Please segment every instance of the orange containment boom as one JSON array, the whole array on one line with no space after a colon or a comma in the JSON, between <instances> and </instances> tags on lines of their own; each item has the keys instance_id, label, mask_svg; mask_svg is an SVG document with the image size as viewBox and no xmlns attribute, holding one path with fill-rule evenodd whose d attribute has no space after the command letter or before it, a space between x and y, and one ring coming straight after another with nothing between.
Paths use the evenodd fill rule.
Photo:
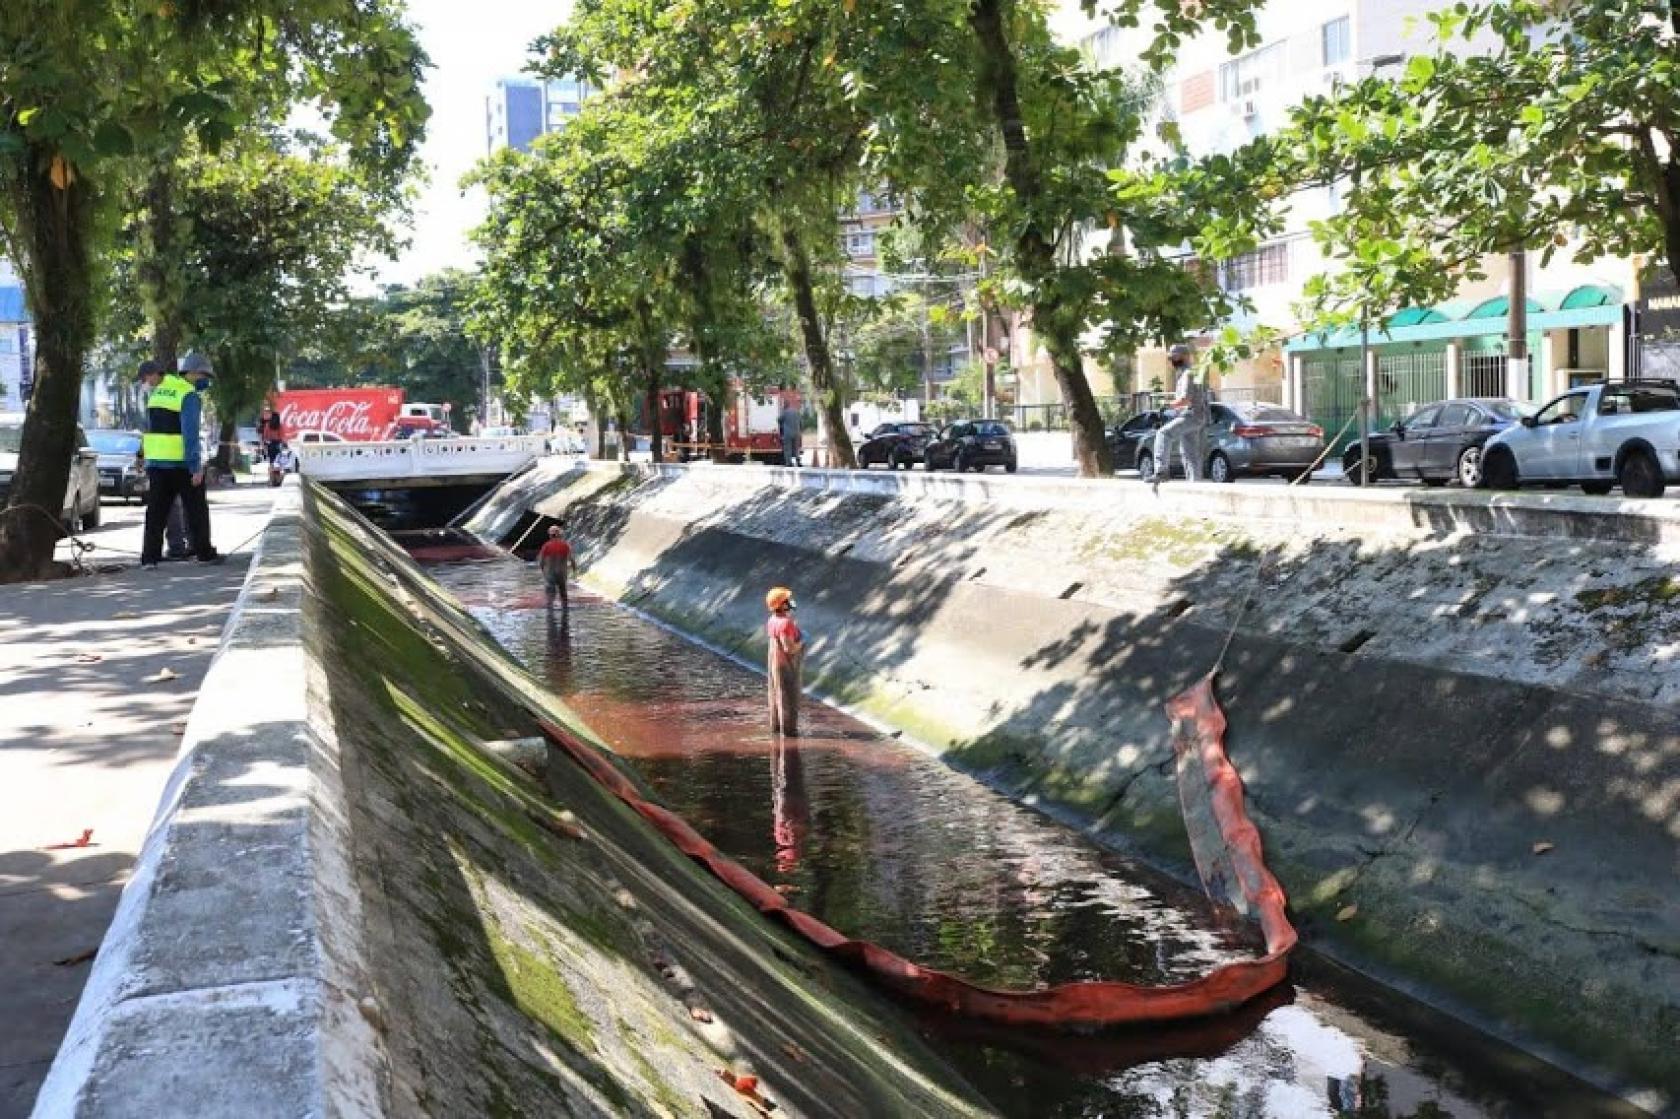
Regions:
<instances>
[{"instance_id":1,"label":"orange containment boom","mask_svg":"<svg viewBox=\"0 0 1680 1119\"><path fill-rule=\"evenodd\" d=\"M1282 982L1297 934L1286 918L1284 892L1264 865L1258 833L1245 814L1241 781L1223 750L1225 719L1214 697L1211 675L1168 701L1179 788L1199 872L1213 899L1259 919L1268 951L1260 958L1229 963L1192 982L1146 987L1117 981L1080 981L1032 991L993 990L914 963L873 943L853 939L790 905L782 895L719 850L679 816L645 799L634 783L598 749L552 722L542 722L545 732L589 774L657 828L669 840L765 914L774 917L829 954L863 969L876 981L912 999L960 1015L996 1023L1079 1030L1203 1017L1237 1008Z\"/></svg>"}]
</instances>

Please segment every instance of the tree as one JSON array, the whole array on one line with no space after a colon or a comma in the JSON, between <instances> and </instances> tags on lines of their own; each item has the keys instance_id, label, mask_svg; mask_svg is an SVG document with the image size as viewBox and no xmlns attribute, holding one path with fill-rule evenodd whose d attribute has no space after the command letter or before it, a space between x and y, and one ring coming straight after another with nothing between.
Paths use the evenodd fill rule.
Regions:
<instances>
[{"instance_id":1,"label":"tree","mask_svg":"<svg viewBox=\"0 0 1680 1119\"><path fill-rule=\"evenodd\" d=\"M1252 190L1249 165L1220 157L1188 160L1167 128L1158 151L1145 141L1154 82L1146 75L1096 70L1053 41L1040 6L1018 0L973 0L966 13L976 41L978 88L1002 143L1002 183L979 196L981 211L994 229L1011 231L993 292L1029 311L1033 331L1043 341L1069 413L1076 459L1086 477L1112 473L1101 415L1083 369L1083 336L1095 326L1103 330L1103 349L1121 354L1150 339L1170 339L1221 320L1234 304L1208 277L1183 267L1163 252L1190 242L1204 259L1220 259L1251 248L1268 218L1266 199ZM1141 58L1150 68L1162 65L1183 38L1209 25L1226 33L1235 52L1254 41L1251 0L1207 0L1194 4L1157 0L1153 40ZM1145 0L1124 0L1107 11L1121 25L1136 26Z\"/></svg>"},{"instance_id":2,"label":"tree","mask_svg":"<svg viewBox=\"0 0 1680 1119\"><path fill-rule=\"evenodd\" d=\"M1308 289L1322 322L1347 321L1361 305L1386 309L1450 297L1464 279L1482 278L1485 257L1514 250L1569 251L1581 262L1607 256L1647 255L1680 265L1680 7L1665 0L1584 0L1564 6L1542 0L1505 0L1444 10L1429 17L1437 37L1434 51L1414 56L1398 79L1367 78L1333 95L1308 99L1273 144L1278 172L1290 186L1321 184L1359 174L1359 189L1347 192L1343 212L1315 228L1315 237L1344 267Z\"/></svg>"},{"instance_id":3,"label":"tree","mask_svg":"<svg viewBox=\"0 0 1680 1119\"><path fill-rule=\"evenodd\" d=\"M0 225L5 249L19 264L37 337L37 373L8 507L58 508L68 478L82 368L95 330L95 282L124 178L158 157L168 158L190 134L212 152L232 137L244 117L238 90L256 82L331 106L331 130L375 167L405 163L424 126L426 110L417 88L424 57L394 7L379 0L262 0L137 6L117 0L9 0L0 12ZM57 527L41 516L15 513L0 518L0 581L37 577L49 571Z\"/></svg>"}]
</instances>

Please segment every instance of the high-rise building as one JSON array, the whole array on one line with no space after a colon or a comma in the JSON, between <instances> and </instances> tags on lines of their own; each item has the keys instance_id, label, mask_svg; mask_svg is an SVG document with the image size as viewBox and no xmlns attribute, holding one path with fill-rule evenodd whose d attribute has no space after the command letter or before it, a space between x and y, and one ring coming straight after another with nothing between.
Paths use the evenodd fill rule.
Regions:
<instances>
[{"instance_id":1,"label":"high-rise building","mask_svg":"<svg viewBox=\"0 0 1680 1119\"><path fill-rule=\"evenodd\" d=\"M25 392L31 378L31 332L24 294L19 277L9 261L0 257L0 412L22 411L25 401Z\"/></svg>"},{"instance_id":2,"label":"high-rise building","mask_svg":"<svg viewBox=\"0 0 1680 1119\"><path fill-rule=\"evenodd\" d=\"M596 91L587 81L572 77L550 80L522 77L500 79L486 100L486 136L488 153L510 146L521 151L528 151L539 136L559 130L580 111L584 101Z\"/></svg>"}]
</instances>

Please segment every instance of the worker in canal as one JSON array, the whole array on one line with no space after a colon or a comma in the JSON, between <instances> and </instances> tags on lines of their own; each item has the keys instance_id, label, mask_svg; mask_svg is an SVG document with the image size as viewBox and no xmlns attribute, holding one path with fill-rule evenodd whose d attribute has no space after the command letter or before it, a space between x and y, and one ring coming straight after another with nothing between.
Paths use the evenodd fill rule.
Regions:
<instances>
[{"instance_id":1,"label":"worker in canal","mask_svg":"<svg viewBox=\"0 0 1680 1119\"><path fill-rule=\"evenodd\" d=\"M797 735L803 657L805 649L802 633L793 616L796 605L791 590L779 586L771 589L765 598L770 613L767 625L768 647L768 692L771 733L793 736Z\"/></svg>"},{"instance_id":2,"label":"worker in canal","mask_svg":"<svg viewBox=\"0 0 1680 1119\"><path fill-rule=\"evenodd\" d=\"M1171 405L1175 412L1174 418L1158 428L1153 447L1153 477L1143 480L1150 482L1166 481L1170 477L1171 455L1174 444L1178 445L1186 479L1193 482L1199 479L1205 458L1205 437L1211 418L1206 386L1195 372L1191 347L1178 342L1169 349L1169 363L1175 375L1174 399Z\"/></svg>"},{"instance_id":3,"label":"worker in canal","mask_svg":"<svg viewBox=\"0 0 1680 1119\"><path fill-rule=\"evenodd\" d=\"M578 569L573 549L563 535L563 522L550 526L547 534L548 538L539 550L538 565L544 579L548 610L552 611L557 597L560 603L563 614L569 613L568 572L575 577Z\"/></svg>"}]
</instances>

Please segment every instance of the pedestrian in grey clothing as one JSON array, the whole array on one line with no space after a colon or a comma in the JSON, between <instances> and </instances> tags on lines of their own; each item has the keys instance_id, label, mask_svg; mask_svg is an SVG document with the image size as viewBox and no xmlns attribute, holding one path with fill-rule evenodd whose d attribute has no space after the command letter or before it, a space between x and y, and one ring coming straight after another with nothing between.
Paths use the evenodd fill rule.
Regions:
<instances>
[{"instance_id":1,"label":"pedestrian in grey clothing","mask_svg":"<svg viewBox=\"0 0 1680 1119\"><path fill-rule=\"evenodd\" d=\"M783 452L783 461L785 465L802 467L802 443L801 418L798 410L787 408L781 412L778 422L779 431Z\"/></svg>"},{"instance_id":2,"label":"pedestrian in grey clothing","mask_svg":"<svg viewBox=\"0 0 1680 1119\"><path fill-rule=\"evenodd\" d=\"M1199 480L1206 455L1205 439L1211 416L1206 388L1194 372L1191 347L1181 343L1171 346L1168 359L1177 376L1172 407L1177 415L1158 429L1153 448L1153 477L1144 480L1154 482L1167 480L1170 476L1171 454L1174 443L1178 445L1186 479L1192 481Z\"/></svg>"}]
</instances>

